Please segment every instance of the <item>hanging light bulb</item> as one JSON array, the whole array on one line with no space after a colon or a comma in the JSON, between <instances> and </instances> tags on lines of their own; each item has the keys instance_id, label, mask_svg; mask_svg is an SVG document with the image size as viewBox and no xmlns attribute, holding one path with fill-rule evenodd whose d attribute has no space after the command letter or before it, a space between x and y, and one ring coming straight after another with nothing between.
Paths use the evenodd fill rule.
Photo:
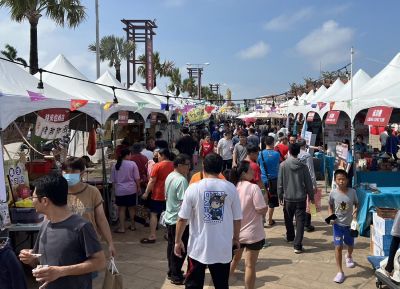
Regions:
<instances>
[{"instance_id":1,"label":"hanging light bulb","mask_svg":"<svg viewBox=\"0 0 400 289\"><path fill-rule=\"evenodd\" d=\"M40 68L39 70L40 76L37 88L41 90L42 90L44 89L44 85L42 79L42 74L43 70Z\"/></svg>"},{"instance_id":2,"label":"hanging light bulb","mask_svg":"<svg viewBox=\"0 0 400 289\"><path fill-rule=\"evenodd\" d=\"M118 104L118 99L117 99L115 91L116 87L112 86L113 94L113 102L114 104Z\"/></svg>"}]
</instances>

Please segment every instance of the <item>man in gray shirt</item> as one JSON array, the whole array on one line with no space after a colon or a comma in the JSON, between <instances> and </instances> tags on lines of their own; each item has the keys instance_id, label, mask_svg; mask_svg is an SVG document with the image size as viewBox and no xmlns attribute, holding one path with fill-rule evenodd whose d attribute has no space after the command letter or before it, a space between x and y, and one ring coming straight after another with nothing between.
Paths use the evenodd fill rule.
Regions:
<instances>
[{"instance_id":1,"label":"man in gray shirt","mask_svg":"<svg viewBox=\"0 0 400 289\"><path fill-rule=\"evenodd\" d=\"M77 215L71 213L67 206L68 186L67 181L61 175L55 174L50 174L37 180L35 186L35 190L32 197L34 206L37 212L45 214L48 219L43 224L40 230L33 250L22 250L19 257L22 262L33 267L38 266L32 271L36 281L44 283L40 288L53 289L92 289L92 278L91 273L101 270L105 267L105 257L93 227L90 222Z\"/></svg>"},{"instance_id":2,"label":"man in gray shirt","mask_svg":"<svg viewBox=\"0 0 400 289\"><path fill-rule=\"evenodd\" d=\"M314 203L314 192L311 177L307 166L297 158L300 152L300 146L296 143L289 146L290 157L283 162L280 166L278 176L278 194L281 205L284 206L284 215L286 230L286 237L288 242L294 241L294 251L297 255L303 252L302 242L304 233L304 228L306 212L306 203L307 195L312 203ZM296 235L294 230L293 221L294 216L296 219Z\"/></svg>"},{"instance_id":3,"label":"man in gray shirt","mask_svg":"<svg viewBox=\"0 0 400 289\"><path fill-rule=\"evenodd\" d=\"M233 151L233 167L237 167L238 163L239 163L245 159L247 155L247 148L246 150L247 143L247 139L244 133L244 132L241 131L238 133L239 137L239 143L236 144Z\"/></svg>"}]
</instances>

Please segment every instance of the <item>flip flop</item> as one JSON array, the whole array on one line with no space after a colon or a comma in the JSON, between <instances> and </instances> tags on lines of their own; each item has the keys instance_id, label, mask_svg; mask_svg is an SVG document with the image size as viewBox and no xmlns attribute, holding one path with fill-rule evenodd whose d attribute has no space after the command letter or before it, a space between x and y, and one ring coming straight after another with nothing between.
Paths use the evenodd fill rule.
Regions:
<instances>
[{"instance_id":1,"label":"flip flop","mask_svg":"<svg viewBox=\"0 0 400 289\"><path fill-rule=\"evenodd\" d=\"M154 244L156 241L156 239L152 239L144 238L140 240L140 243L145 244Z\"/></svg>"},{"instance_id":2,"label":"flip flop","mask_svg":"<svg viewBox=\"0 0 400 289\"><path fill-rule=\"evenodd\" d=\"M116 233L121 234L125 233L125 231L121 231L118 229L116 229L112 232Z\"/></svg>"},{"instance_id":3,"label":"flip flop","mask_svg":"<svg viewBox=\"0 0 400 289\"><path fill-rule=\"evenodd\" d=\"M127 228L132 231L136 231L136 227L135 227L131 225Z\"/></svg>"},{"instance_id":4,"label":"flip flop","mask_svg":"<svg viewBox=\"0 0 400 289\"><path fill-rule=\"evenodd\" d=\"M272 220L272 221L268 223L268 226L272 227L273 226L276 224L275 220Z\"/></svg>"}]
</instances>

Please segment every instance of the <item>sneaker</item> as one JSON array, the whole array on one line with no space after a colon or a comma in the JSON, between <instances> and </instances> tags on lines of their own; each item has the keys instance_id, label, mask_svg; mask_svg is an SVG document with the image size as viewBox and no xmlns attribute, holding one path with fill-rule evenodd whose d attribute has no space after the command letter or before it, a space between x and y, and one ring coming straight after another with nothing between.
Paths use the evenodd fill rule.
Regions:
<instances>
[{"instance_id":1,"label":"sneaker","mask_svg":"<svg viewBox=\"0 0 400 289\"><path fill-rule=\"evenodd\" d=\"M294 249L294 253L296 254L300 254L304 252L304 249L302 248L298 249Z\"/></svg>"},{"instance_id":2,"label":"sneaker","mask_svg":"<svg viewBox=\"0 0 400 289\"><path fill-rule=\"evenodd\" d=\"M345 257L346 263L346 267L349 268L354 268L355 266L354 262L352 258L353 257L348 257L347 253L346 255L346 259Z\"/></svg>"},{"instance_id":3,"label":"sneaker","mask_svg":"<svg viewBox=\"0 0 400 289\"><path fill-rule=\"evenodd\" d=\"M184 283L185 279L172 279L170 280L171 284L178 285L184 285Z\"/></svg>"},{"instance_id":4,"label":"sneaker","mask_svg":"<svg viewBox=\"0 0 400 289\"><path fill-rule=\"evenodd\" d=\"M263 249L270 247L272 244L271 242L265 241L264 246L263 244Z\"/></svg>"},{"instance_id":5,"label":"sneaker","mask_svg":"<svg viewBox=\"0 0 400 289\"><path fill-rule=\"evenodd\" d=\"M311 225L306 227L305 226L305 230L308 232L314 232L315 231L315 227Z\"/></svg>"},{"instance_id":6,"label":"sneaker","mask_svg":"<svg viewBox=\"0 0 400 289\"><path fill-rule=\"evenodd\" d=\"M338 272L334 279L333 280L334 282L339 283L339 284L344 282L345 276L343 272Z\"/></svg>"}]
</instances>

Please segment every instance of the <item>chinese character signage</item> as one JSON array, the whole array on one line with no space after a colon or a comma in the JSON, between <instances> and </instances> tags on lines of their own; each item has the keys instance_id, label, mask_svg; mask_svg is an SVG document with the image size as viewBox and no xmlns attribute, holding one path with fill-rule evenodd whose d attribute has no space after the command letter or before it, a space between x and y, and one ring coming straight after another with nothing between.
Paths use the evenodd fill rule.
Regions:
<instances>
[{"instance_id":1,"label":"chinese character signage","mask_svg":"<svg viewBox=\"0 0 400 289\"><path fill-rule=\"evenodd\" d=\"M127 111L119 111L118 114L118 124L120 125L124 125L128 124L129 114L129 112Z\"/></svg>"},{"instance_id":2,"label":"chinese character signage","mask_svg":"<svg viewBox=\"0 0 400 289\"><path fill-rule=\"evenodd\" d=\"M307 122L312 122L314 119L315 112L309 112L307 116Z\"/></svg>"},{"instance_id":3,"label":"chinese character signage","mask_svg":"<svg viewBox=\"0 0 400 289\"><path fill-rule=\"evenodd\" d=\"M153 89L154 88L153 69L153 63L152 54L153 56L152 50L153 52L152 41L150 40L148 40L146 44L146 87L149 91Z\"/></svg>"},{"instance_id":4,"label":"chinese character signage","mask_svg":"<svg viewBox=\"0 0 400 289\"><path fill-rule=\"evenodd\" d=\"M337 123L340 113L340 111L329 111L327 114L326 121L325 119L325 124L330 125L335 125Z\"/></svg>"},{"instance_id":5,"label":"chinese character signage","mask_svg":"<svg viewBox=\"0 0 400 289\"><path fill-rule=\"evenodd\" d=\"M50 140L63 138L66 135L68 135L69 129L69 114L68 110L64 109L49 109L43 110L38 112L35 128L35 135L44 139Z\"/></svg>"},{"instance_id":6,"label":"chinese character signage","mask_svg":"<svg viewBox=\"0 0 400 289\"><path fill-rule=\"evenodd\" d=\"M393 108L392 107L379 106L375 107L369 108L364 124L366 125L370 125L374 126L383 127L387 126L388 123L392 113Z\"/></svg>"}]
</instances>

